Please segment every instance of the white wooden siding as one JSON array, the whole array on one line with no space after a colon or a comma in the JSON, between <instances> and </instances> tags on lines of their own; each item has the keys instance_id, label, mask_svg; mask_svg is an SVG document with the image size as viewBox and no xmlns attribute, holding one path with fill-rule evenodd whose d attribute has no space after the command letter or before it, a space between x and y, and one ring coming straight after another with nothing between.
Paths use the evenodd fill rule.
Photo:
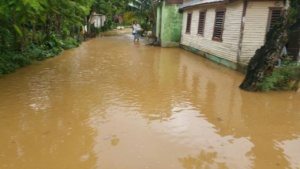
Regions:
<instances>
[{"instance_id":1,"label":"white wooden siding","mask_svg":"<svg viewBox=\"0 0 300 169\"><path fill-rule=\"evenodd\" d=\"M255 1L251 2L251 0L248 5L248 6L245 19L245 27L243 40L242 45L241 62L244 64L248 64L249 60L254 56L256 50L260 48L264 43L267 30L267 27L269 15L269 9L270 7L274 7L283 6L283 3L272 1L261 1L263 2Z\"/></svg>"},{"instance_id":2,"label":"white wooden siding","mask_svg":"<svg viewBox=\"0 0 300 169\"><path fill-rule=\"evenodd\" d=\"M239 42L241 22L242 16L243 5L242 1L237 1L239 2L232 3L226 6L225 22L223 36L223 42L213 41L212 39L214 27L215 15L216 10L216 6L212 6L204 8L200 7L184 11L183 18L183 24L181 44L195 48L213 55L229 60L233 62L237 62L238 42ZM204 32L204 36L198 35L197 36L198 28L199 12L202 8L207 10ZM187 14L191 12L193 13L192 18L191 31L190 35L185 33L186 28Z\"/></svg>"}]
</instances>

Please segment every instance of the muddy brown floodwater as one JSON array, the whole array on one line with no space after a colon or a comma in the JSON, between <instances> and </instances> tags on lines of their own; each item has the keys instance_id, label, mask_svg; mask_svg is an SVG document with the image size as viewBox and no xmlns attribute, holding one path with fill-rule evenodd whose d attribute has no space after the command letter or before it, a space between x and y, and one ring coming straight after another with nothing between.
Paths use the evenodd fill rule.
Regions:
<instances>
[{"instance_id":1,"label":"muddy brown floodwater","mask_svg":"<svg viewBox=\"0 0 300 169\"><path fill-rule=\"evenodd\" d=\"M239 90L243 75L218 65L181 49L165 49L136 44L127 36L97 38L84 43L79 48L66 51L60 56L19 70L15 73L0 78L0 169L7 169L278 169L300 169L300 93L292 92L250 93Z\"/></svg>"}]
</instances>

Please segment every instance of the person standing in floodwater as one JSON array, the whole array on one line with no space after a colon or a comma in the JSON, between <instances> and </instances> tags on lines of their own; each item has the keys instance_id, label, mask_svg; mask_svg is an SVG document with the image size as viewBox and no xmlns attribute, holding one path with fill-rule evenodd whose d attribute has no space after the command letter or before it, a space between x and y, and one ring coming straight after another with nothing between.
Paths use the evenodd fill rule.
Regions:
<instances>
[{"instance_id":1,"label":"person standing in floodwater","mask_svg":"<svg viewBox=\"0 0 300 169\"><path fill-rule=\"evenodd\" d=\"M137 41L138 42L140 37L139 32L140 34L141 28L141 26L136 22L138 21L134 21L132 27L133 31L132 32L134 36L134 42Z\"/></svg>"}]
</instances>

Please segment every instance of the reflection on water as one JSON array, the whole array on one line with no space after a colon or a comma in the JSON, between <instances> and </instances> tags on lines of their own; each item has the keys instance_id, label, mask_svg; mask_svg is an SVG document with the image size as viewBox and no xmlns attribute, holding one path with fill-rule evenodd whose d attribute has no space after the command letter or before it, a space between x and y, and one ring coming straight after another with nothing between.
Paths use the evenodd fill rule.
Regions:
<instances>
[{"instance_id":1,"label":"reflection on water","mask_svg":"<svg viewBox=\"0 0 300 169\"><path fill-rule=\"evenodd\" d=\"M209 153L205 152L201 152L196 158L190 156L179 160L182 162L184 168L188 169L201 168L215 168L226 169L228 168L225 163L217 162L216 161L217 157L217 153L211 152Z\"/></svg>"},{"instance_id":2,"label":"reflection on water","mask_svg":"<svg viewBox=\"0 0 300 169\"><path fill-rule=\"evenodd\" d=\"M205 168L228 169L264 169L283 168L300 169L300 162L300 94L291 92L277 93L250 93L239 90L238 86L244 77L240 74L227 69L180 49L164 49L135 44L126 36L120 37L108 37L96 39L86 42L79 48L67 51L59 57L27 67L0 79L0 146L0 168L7 169L125 169L188 169Z\"/></svg>"}]
</instances>

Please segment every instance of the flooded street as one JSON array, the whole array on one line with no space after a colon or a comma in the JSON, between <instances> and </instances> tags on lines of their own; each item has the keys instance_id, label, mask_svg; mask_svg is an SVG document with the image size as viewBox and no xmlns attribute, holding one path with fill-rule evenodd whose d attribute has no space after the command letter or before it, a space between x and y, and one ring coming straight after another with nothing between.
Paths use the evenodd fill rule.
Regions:
<instances>
[{"instance_id":1,"label":"flooded street","mask_svg":"<svg viewBox=\"0 0 300 169\"><path fill-rule=\"evenodd\" d=\"M241 91L238 87L243 79L243 75L218 65L181 49L166 49L136 44L127 36L103 37L84 42L79 48L65 51L61 56L23 68L12 74L0 78L0 169L7 169L278 169L300 169L300 93L292 92L250 93Z\"/></svg>"}]
</instances>

